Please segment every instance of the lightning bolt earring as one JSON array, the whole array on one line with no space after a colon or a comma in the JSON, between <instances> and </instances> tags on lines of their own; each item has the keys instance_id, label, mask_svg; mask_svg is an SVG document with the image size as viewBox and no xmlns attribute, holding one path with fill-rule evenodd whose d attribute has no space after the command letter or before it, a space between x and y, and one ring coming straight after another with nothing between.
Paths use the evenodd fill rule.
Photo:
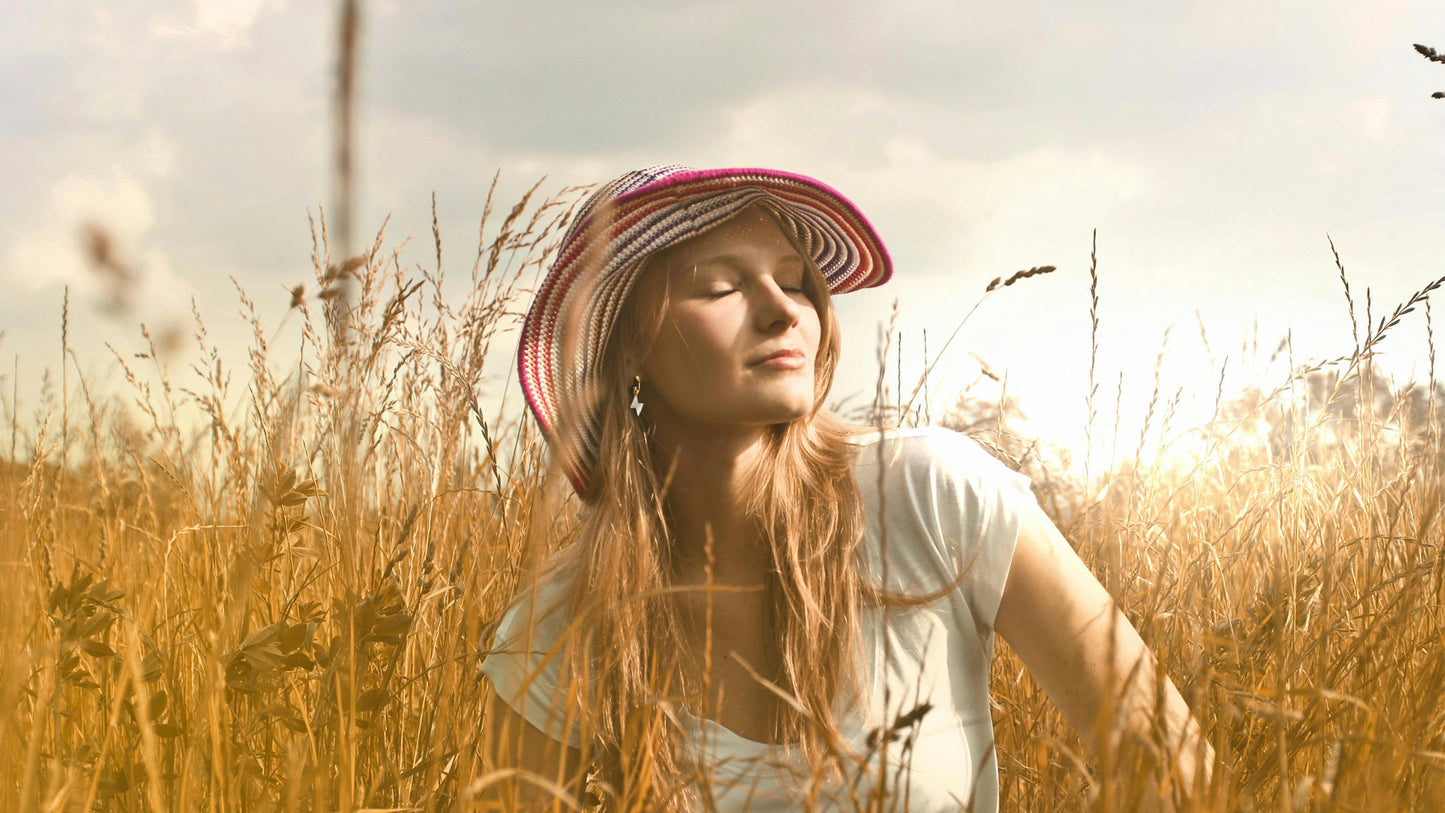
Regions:
<instances>
[{"instance_id":1,"label":"lightning bolt earring","mask_svg":"<svg viewBox=\"0 0 1445 813\"><path fill-rule=\"evenodd\" d=\"M639 400L639 395L641 383L640 376L635 376L631 391L632 396L632 400L629 406L639 418L644 404Z\"/></svg>"}]
</instances>

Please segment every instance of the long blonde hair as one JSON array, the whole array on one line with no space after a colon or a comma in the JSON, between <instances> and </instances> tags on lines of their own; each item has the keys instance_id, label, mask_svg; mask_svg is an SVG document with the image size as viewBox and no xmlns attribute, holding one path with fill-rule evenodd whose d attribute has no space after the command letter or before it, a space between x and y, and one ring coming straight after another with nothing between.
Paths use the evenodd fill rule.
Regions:
<instances>
[{"instance_id":1,"label":"long blonde hair","mask_svg":"<svg viewBox=\"0 0 1445 813\"><path fill-rule=\"evenodd\" d=\"M685 652L682 623L671 593L672 545L665 505L665 471L650 449L644 425L626 408L632 379L625 367L624 346L646 349L662 328L667 294L665 285L640 285L624 304L614 331L603 350L601 374L584 403L562 404L561 414L600 406L600 450L583 499L586 506L576 542L563 551L544 577L566 580L563 602L571 634L561 678L584 736L584 752L598 767L618 809L679 809L692 791L689 774L679 755L677 719L668 700L699 688L681 685L675 653ZM860 691L860 606L887 596L861 578L856 550L865 528L862 502L850 467L855 449L848 436L859 430L823 408L838 362L841 340L827 283L810 260L803 289L820 316L820 341L815 368L815 401L809 416L769 428L765 451L742 503L766 539L772 557L767 594L779 635L780 687L797 700L798 708L783 704L779 736L813 758L840 738L833 703L840 693Z\"/></svg>"}]
</instances>

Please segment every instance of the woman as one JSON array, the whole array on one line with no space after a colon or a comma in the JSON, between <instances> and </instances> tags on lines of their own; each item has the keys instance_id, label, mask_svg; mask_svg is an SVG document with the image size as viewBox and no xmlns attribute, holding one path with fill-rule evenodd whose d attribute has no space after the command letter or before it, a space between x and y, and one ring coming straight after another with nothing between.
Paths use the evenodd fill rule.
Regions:
<instances>
[{"instance_id":1,"label":"woman","mask_svg":"<svg viewBox=\"0 0 1445 813\"><path fill-rule=\"evenodd\" d=\"M887 252L867 220L842 195L813 179L769 170L656 167L623 175L594 194L576 217L524 323L518 362L524 393L585 507L578 535L504 616L483 670L493 682L486 720L491 757L511 780L492 786L513 803L581 797L586 780L618 809L735 810L995 810L999 791L987 690L993 631L1001 634L1087 742L1130 730L1168 745L1173 769L1159 786L1167 797L1203 787L1212 753L1172 684L1156 675L1147 648L1031 497L1027 479L999 464L968 439L940 428L891 431L849 425L824 410L841 339L830 295L884 283L892 272Z\"/></svg>"}]
</instances>

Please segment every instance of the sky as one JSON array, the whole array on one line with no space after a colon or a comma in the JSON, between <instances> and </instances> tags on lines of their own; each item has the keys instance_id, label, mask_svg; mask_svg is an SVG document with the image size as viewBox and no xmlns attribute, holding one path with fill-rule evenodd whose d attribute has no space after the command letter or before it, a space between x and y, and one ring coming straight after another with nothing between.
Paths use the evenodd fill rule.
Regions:
<instances>
[{"instance_id":1,"label":"sky","mask_svg":"<svg viewBox=\"0 0 1445 813\"><path fill-rule=\"evenodd\" d=\"M1445 69L1413 52L1416 41L1445 49L1445 4L1434 2L965 2L550 0L508 2L362 1L357 169L359 233L372 234L389 214L388 245L411 234L410 261L428 260L434 193L444 242L472 242L490 181L500 169L502 201L546 175L546 189L597 182L646 164L776 167L815 176L850 196L876 225L896 261L889 285L837 298L845 350L834 402L867 400L877 379L880 329L898 309L886 379L907 389L944 342L994 277L1045 264L1059 270L991 294L967 320L929 378L937 400L977 379L981 361L1006 382L1038 434L1075 448L1084 430L1091 353L1089 265L1097 234L1099 411L1132 432L1152 395L1156 358L1164 397L1183 387L1183 409L1208 412L1222 369L1230 387L1280 383L1288 362L1272 353L1288 332L1296 363L1352 350L1350 318L1329 241L1339 250L1363 321L1366 288L1376 319L1445 271L1445 100ZM328 203L337 4L280 0L19 0L0 29L0 291L0 373L23 418L38 408L43 370L59 370L63 289L71 288L67 339L88 382L117 381L108 341L123 355L142 349L138 325L190 327L192 304L238 368L251 330L238 316L237 284L252 295L268 328L286 329L287 288L310 278L308 213ZM102 222L140 279L128 311L106 308L107 286L82 260L80 224ZM1423 313L1414 313L1384 343L1384 367L1402 380L1429 375ZM500 363L488 398L511 385ZM454 275L470 270L469 252L456 250Z\"/></svg>"}]
</instances>

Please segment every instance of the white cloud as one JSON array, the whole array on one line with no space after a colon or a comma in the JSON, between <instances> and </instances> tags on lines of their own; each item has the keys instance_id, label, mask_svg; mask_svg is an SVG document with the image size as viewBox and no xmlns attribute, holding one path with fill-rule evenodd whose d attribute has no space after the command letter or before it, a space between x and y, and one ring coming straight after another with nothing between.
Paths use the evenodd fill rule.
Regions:
<instances>
[{"instance_id":1,"label":"white cloud","mask_svg":"<svg viewBox=\"0 0 1445 813\"><path fill-rule=\"evenodd\" d=\"M249 33L263 13L284 11L285 0L195 0L193 18L188 22L181 23L169 18L153 24L152 33L157 39L198 41L209 43L223 50L249 46Z\"/></svg>"},{"instance_id":2,"label":"white cloud","mask_svg":"<svg viewBox=\"0 0 1445 813\"><path fill-rule=\"evenodd\" d=\"M137 148L138 165L151 175L159 177L167 176L172 168L176 151L176 144L173 138L158 128L152 128L147 131Z\"/></svg>"},{"instance_id":3,"label":"white cloud","mask_svg":"<svg viewBox=\"0 0 1445 813\"><path fill-rule=\"evenodd\" d=\"M122 262L136 267L143 274L140 293L147 294L145 279L154 273L171 278L166 257L159 251L143 244L156 219L150 195L142 183L128 172L116 168L108 177L67 175L56 183L49 192L48 204L38 226L18 237L11 245L4 258L4 276L9 284L27 292L65 285L87 294L100 295L104 289L101 278L91 269L83 251L83 230L86 224L96 224L110 237Z\"/></svg>"},{"instance_id":4,"label":"white cloud","mask_svg":"<svg viewBox=\"0 0 1445 813\"><path fill-rule=\"evenodd\" d=\"M939 147L951 134L930 125L928 110L865 88L796 86L763 93L729 111L718 152L723 164L789 167L819 177L854 200L916 271L935 271L1008 265L1021 248L1045 249L1053 231L1068 227L1074 240L1123 205L1151 192L1154 171L1147 164L1087 143L1044 145L1028 142L989 158L946 155ZM819 148L819 130L831 132L826 150Z\"/></svg>"},{"instance_id":5,"label":"white cloud","mask_svg":"<svg viewBox=\"0 0 1445 813\"><path fill-rule=\"evenodd\" d=\"M186 321L195 287L172 270L171 260L155 239L156 214L151 195L140 179L117 168L105 176L70 174L55 183L48 194L48 204L34 228L21 234L0 257L0 283L11 293L6 306L22 317L16 338L22 346L35 345L42 333L55 327L35 315L57 304L61 287L68 287L73 318L76 308L91 308L129 324L142 322L163 333ZM126 279L97 272L86 254L84 225L90 222L102 228L113 246L114 256L132 275ZM96 354L114 324L113 320L71 319L71 346L90 348Z\"/></svg>"},{"instance_id":6,"label":"white cloud","mask_svg":"<svg viewBox=\"0 0 1445 813\"><path fill-rule=\"evenodd\" d=\"M84 219L91 219L105 223L117 236L139 237L154 224L154 213L149 194L141 182L127 172L116 169L109 178L102 178L68 175L56 184L51 194L51 215L58 219L78 222Z\"/></svg>"},{"instance_id":7,"label":"white cloud","mask_svg":"<svg viewBox=\"0 0 1445 813\"><path fill-rule=\"evenodd\" d=\"M1376 97L1363 100L1353 105L1351 112L1359 130L1367 139L1376 144L1383 144L1389 140L1392 128L1393 106L1388 98Z\"/></svg>"}]
</instances>

